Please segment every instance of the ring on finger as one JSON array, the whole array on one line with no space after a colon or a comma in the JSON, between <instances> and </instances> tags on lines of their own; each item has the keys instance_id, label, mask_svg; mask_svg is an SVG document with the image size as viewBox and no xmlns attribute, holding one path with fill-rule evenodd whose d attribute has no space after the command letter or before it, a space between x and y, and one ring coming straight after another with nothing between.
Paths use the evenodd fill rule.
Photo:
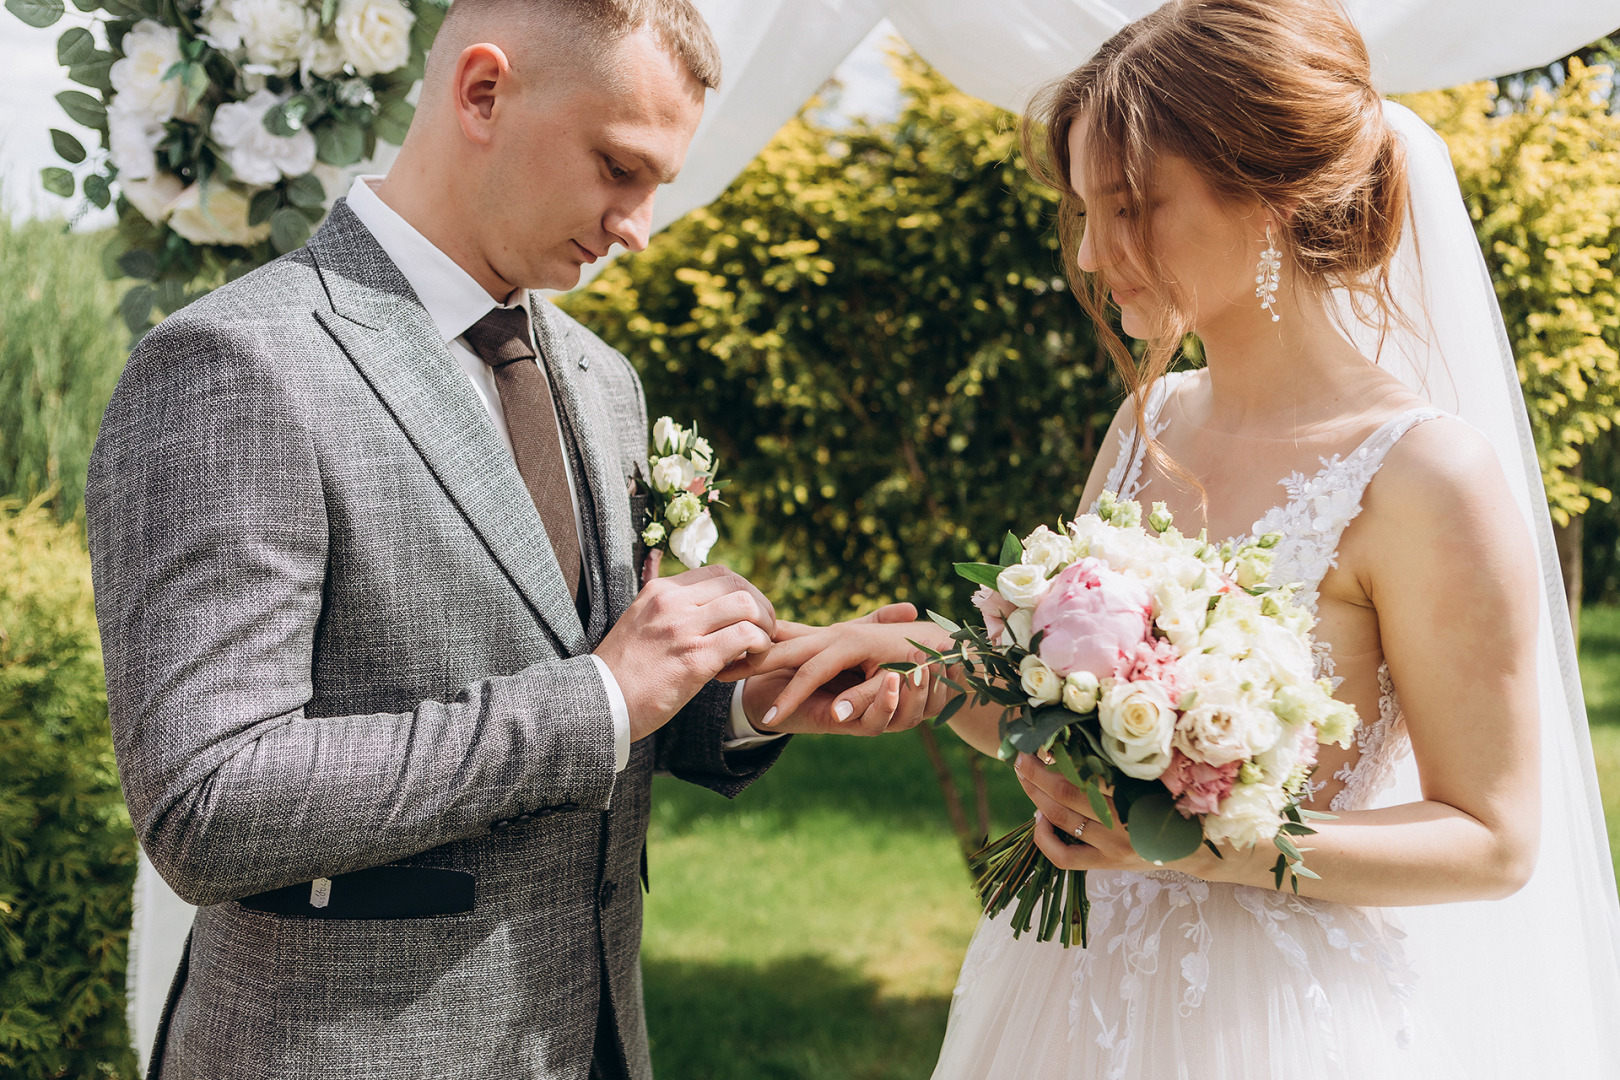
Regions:
<instances>
[{"instance_id":1,"label":"ring on finger","mask_svg":"<svg viewBox=\"0 0 1620 1080\"><path fill-rule=\"evenodd\" d=\"M1083 833L1088 823L1087 819L1082 819L1080 824L1073 829L1076 840L1081 840L1083 837Z\"/></svg>"}]
</instances>

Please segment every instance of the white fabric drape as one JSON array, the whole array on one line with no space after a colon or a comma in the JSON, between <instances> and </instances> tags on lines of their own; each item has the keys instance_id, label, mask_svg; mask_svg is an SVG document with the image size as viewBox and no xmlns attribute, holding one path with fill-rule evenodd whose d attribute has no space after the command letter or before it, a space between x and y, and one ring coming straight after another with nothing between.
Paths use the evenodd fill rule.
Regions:
<instances>
[{"instance_id":1,"label":"white fabric drape","mask_svg":"<svg viewBox=\"0 0 1620 1080\"><path fill-rule=\"evenodd\" d=\"M864 37L886 17L909 44L962 90L1016 111L1040 85L1079 64L1122 26L1159 6L1154 0L720 0L696 0L719 40L725 67L723 90L712 96L679 180L660 194L653 227L659 229L718 196ZM1380 90L1398 92L1447 86L1546 64L1620 26L1620 0L1347 0L1346 5L1367 40ZM130 949L130 1027L143 1063L148 1059L164 1000L193 911L169 890L142 855ZM1540 494L1539 477L1520 494L1533 518ZM1481 1017L1487 1025L1504 1015Z\"/></svg>"}]
</instances>

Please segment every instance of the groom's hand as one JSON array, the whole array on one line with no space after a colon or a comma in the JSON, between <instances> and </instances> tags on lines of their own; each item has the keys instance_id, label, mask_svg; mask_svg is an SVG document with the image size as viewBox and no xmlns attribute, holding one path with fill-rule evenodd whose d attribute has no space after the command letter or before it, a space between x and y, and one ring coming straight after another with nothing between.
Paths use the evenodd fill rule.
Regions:
<instances>
[{"instance_id":1,"label":"groom's hand","mask_svg":"<svg viewBox=\"0 0 1620 1080\"><path fill-rule=\"evenodd\" d=\"M706 683L744 654L769 649L776 624L774 606L750 583L724 566L713 565L649 582L594 651L614 675L628 706L632 741L639 740L667 723Z\"/></svg>"}]
</instances>

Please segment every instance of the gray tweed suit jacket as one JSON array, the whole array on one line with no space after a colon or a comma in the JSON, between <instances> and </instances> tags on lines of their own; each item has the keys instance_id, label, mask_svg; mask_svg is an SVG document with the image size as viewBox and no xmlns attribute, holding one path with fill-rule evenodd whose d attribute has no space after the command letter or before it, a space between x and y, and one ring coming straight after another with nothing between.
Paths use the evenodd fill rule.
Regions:
<instances>
[{"instance_id":1,"label":"gray tweed suit jacket","mask_svg":"<svg viewBox=\"0 0 1620 1080\"><path fill-rule=\"evenodd\" d=\"M730 689L712 683L663 732L635 744L627 769L615 774L610 706L589 654L637 593L630 481L645 467L647 420L639 379L622 356L542 299L531 306L563 421L572 432L593 606L582 626L532 502L495 428L410 287L358 219L340 201L312 242L181 310L139 342L107 411L92 460L85 504L114 738L126 798L140 841L165 880L200 910L154 1051L152 1076L179 1078L584 1078L588 1072L604 988L629 1077L650 1078L639 964L642 868L651 776L657 768L733 796L774 761L783 741L728 755L721 748ZM377 865L453 868L475 877L473 911L435 918L303 919L250 910L237 899Z\"/></svg>"}]
</instances>

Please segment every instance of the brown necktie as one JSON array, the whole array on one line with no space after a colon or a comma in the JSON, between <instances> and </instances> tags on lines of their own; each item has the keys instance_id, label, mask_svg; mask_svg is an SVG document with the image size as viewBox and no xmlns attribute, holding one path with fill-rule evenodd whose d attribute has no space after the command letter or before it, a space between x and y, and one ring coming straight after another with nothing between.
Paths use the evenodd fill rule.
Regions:
<instances>
[{"instance_id":1,"label":"brown necktie","mask_svg":"<svg viewBox=\"0 0 1620 1080\"><path fill-rule=\"evenodd\" d=\"M536 362L538 357L530 339L528 313L524 309L495 307L462 335L482 361L493 370L518 470L531 496L550 539L565 583L577 605L581 591L582 559L568 478L564 463L556 409L547 378Z\"/></svg>"}]
</instances>

